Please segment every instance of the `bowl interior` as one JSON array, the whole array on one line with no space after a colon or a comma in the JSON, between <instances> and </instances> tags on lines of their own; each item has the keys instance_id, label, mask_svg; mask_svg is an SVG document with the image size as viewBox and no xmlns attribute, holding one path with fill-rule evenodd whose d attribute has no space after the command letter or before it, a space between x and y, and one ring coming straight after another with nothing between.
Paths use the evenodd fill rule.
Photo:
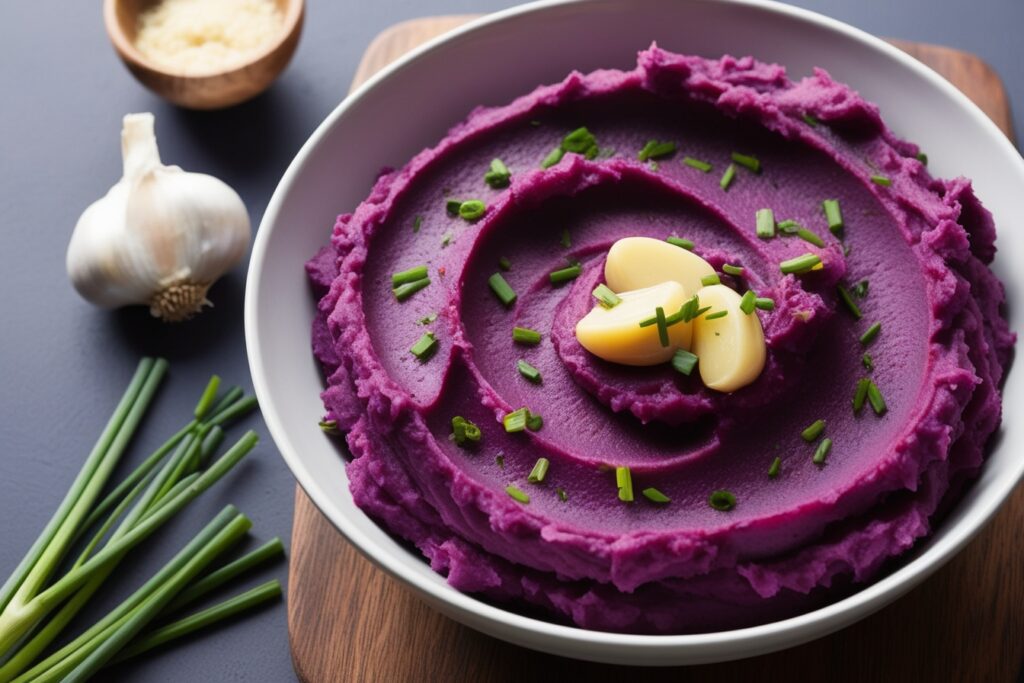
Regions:
<instances>
[{"instance_id":1,"label":"bowl interior","mask_svg":"<svg viewBox=\"0 0 1024 683\"><path fill-rule=\"evenodd\" d=\"M309 331L315 304L304 276L303 262L326 242L336 215L351 210L364 198L381 166L400 166L422 148L434 144L476 105L500 105L542 83L560 80L571 70L634 66L636 52L653 42L673 51L716 57L726 52L784 64L794 79L820 65L879 105L888 124L900 135L918 142L929 153L931 173L944 177L963 175L973 178L979 195L1001 226L996 270L1006 284L1012 328L1019 332L1021 280L1007 265L1024 259L1024 237L1010 229L1024 217L1019 195L1024 186L1024 164L1012 145L978 109L940 77L892 47L840 23L800 9L745 0L592 0L536 3L492 15L420 48L381 73L343 102L316 131L285 174L268 207L255 244L246 292L246 336L254 384L273 438L302 486L325 515L365 554L447 614L487 633L530 647L574 657L627 664L672 664L705 662L756 655L825 635L874 611L917 584L963 546L995 510L1021 476L1024 460L1013 456L1024 444L1020 428L1008 423L979 480L911 563L845 600L794 619L738 631L686 636L628 636L587 631L518 616L454 591L424 563L382 531L353 504L341 457L319 429L321 379L309 349ZM1004 414L1013 415L1024 403L1024 379L1012 372L1004 388Z\"/></svg>"}]
</instances>

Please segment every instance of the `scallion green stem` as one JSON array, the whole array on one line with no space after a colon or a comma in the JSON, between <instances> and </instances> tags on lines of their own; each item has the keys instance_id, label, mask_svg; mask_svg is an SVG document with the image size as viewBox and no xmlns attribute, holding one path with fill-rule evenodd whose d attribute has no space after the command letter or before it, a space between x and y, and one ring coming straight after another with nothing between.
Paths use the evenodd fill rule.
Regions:
<instances>
[{"instance_id":1,"label":"scallion green stem","mask_svg":"<svg viewBox=\"0 0 1024 683\"><path fill-rule=\"evenodd\" d=\"M235 560L206 575L184 590L165 608L165 613L170 613L184 607L223 585L227 582L258 565L270 560L283 556L285 551L284 546L280 538L275 537L263 545Z\"/></svg>"},{"instance_id":2,"label":"scallion green stem","mask_svg":"<svg viewBox=\"0 0 1024 683\"><path fill-rule=\"evenodd\" d=\"M194 410L194 417L198 420L203 419L212 407L221 380L218 375L213 375L210 379Z\"/></svg>"}]
</instances>

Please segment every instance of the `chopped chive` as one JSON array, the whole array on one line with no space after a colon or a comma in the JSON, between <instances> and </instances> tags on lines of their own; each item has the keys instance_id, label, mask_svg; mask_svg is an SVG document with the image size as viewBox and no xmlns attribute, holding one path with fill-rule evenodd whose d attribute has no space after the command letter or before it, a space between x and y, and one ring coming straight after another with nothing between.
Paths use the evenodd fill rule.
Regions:
<instances>
[{"instance_id":1,"label":"chopped chive","mask_svg":"<svg viewBox=\"0 0 1024 683\"><path fill-rule=\"evenodd\" d=\"M669 141L660 142L656 140L650 140L644 146L637 155L638 160L642 162L652 159L662 158L675 153L677 146L675 142Z\"/></svg>"},{"instance_id":2,"label":"chopped chive","mask_svg":"<svg viewBox=\"0 0 1024 683\"><path fill-rule=\"evenodd\" d=\"M739 277L744 275L744 271L743 267L727 264L723 264L722 271L730 275Z\"/></svg>"},{"instance_id":3,"label":"chopped chive","mask_svg":"<svg viewBox=\"0 0 1024 683\"><path fill-rule=\"evenodd\" d=\"M450 215L454 216L459 214L460 208L463 202L458 199L447 199L446 202L446 212Z\"/></svg>"},{"instance_id":4,"label":"chopped chive","mask_svg":"<svg viewBox=\"0 0 1024 683\"><path fill-rule=\"evenodd\" d=\"M542 125L542 121L534 119L529 121L529 124L534 127L538 127Z\"/></svg>"},{"instance_id":5,"label":"chopped chive","mask_svg":"<svg viewBox=\"0 0 1024 683\"><path fill-rule=\"evenodd\" d=\"M666 323L666 318L663 307L656 307L655 314L659 341L662 347L669 347L669 342L668 327Z\"/></svg>"},{"instance_id":6,"label":"chopped chive","mask_svg":"<svg viewBox=\"0 0 1024 683\"><path fill-rule=\"evenodd\" d=\"M711 306L706 306L698 309L694 312L693 318L695 319L708 312L711 308Z\"/></svg>"},{"instance_id":7,"label":"chopped chive","mask_svg":"<svg viewBox=\"0 0 1024 683\"><path fill-rule=\"evenodd\" d=\"M727 191L731 185L736 175L736 169L734 164L729 164L725 170L720 180L720 186L722 190Z\"/></svg>"},{"instance_id":8,"label":"chopped chive","mask_svg":"<svg viewBox=\"0 0 1024 683\"><path fill-rule=\"evenodd\" d=\"M490 164L490 170L484 174L484 179L485 183L494 189L498 189L506 187L510 184L510 178L511 174L508 168L499 158L494 158Z\"/></svg>"},{"instance_id":9,"label":"chopped chive","mask_svg":"<svg viewBox=\"0 0 1024 683\"><path fill-rule=\"evenodd\" d=\"M819 256L810 253L806 253L798 257L784 261L780 263L780 269L783 274L799 274L806 273L819 264L821 264L821 260Z\"/></svg>"},{"instance_id":10,"label":"chopped chive","mask_svg":"<svg viewBox=\"0 0 1024 683\"><path fill-rule=\"evenodd\" d=\"M674 354L671 361L673 368L682 374L688 376L691 374L698 361L698 357L691 352L683 349L678 349Z\"/></svg>"},{"instance_id":11,"label":"chopped chive","mask_svg":"<svg viewBox=\"0 0 1024 683\"><path fill-rule=\"evenodd\" d=\"M501 274L496 272L489 277L488 282L491 289L505 307L511 306L517 299L517 295Z\"/></svg>"},{"instance_id":12,"label":"chopped chive","mask_svg":"<svg viewBox=\"0 0 1024 683\"><path fill-rule=\"evenodd\" d=\"M707 162L687 156L683 158L682 163L690 167L698 170L702 172L707 173L712 170L712 165Z\"/></svg>"},{"instance_id":13,"label":"chopped chive","mask_svg":"<svg viewBox=\"0 0 1024 683\"><path fill-rule=\"evenodd\" d=\"M887 410L887 405L878 387L873 380L868 380L867 393L867 398L877 416L878 415L883 415Z\"/></svg>"},{"instance_id":14,"label":"chopped chive","mask_svg":"<svg viewBox=\"0 0 1024 683\"><path fill-rule=\"evenodd\" d=\"M336 435L340 433L338 426L337 420L321 420L318 424L322 431L327 434Z\"/></svg>"},{"instance_id":15,"label":"chopped chive","mask_svg":"<svg viewBox=\"0 0 1024 683\"><path fill-rule=\"evenodd\" d=\"M756 215L756 236L762 239L769 239L775 237L775 222L773 210L765 208L757 210Z\"/></svg>"},{"instance_id":16,"label":"chopped chive","mask_svg":"<svg viewBox=\"0 0 1024 683\"><path fill-rule=\"evenodd\" d=\"M510 260L507 257L501 256L498 261L499 268L504 271L510 271L512 267Z\"/></svg>"},{"instance_id":17,"label":"chopped chive","mask_svg":"<svg viewBox=\"0 0 1024 683\"><path fill-rule=\"evenodd\" d=\"M449 246L453 238L453 234L450 230L445 232L442 236L441 243L442 248L445 248Z\"/></svg>"},{"instance_id":18,"label":"chopped chive","mask_svg":"<svg viewBox=\"0 0 1024 683\"><path fill-rule=\"evenodd\" d=\"M571 247L571 238L570 233L568 229L563 229L560 242L561 246L567 249Z\"/></svg>"},{"instance_id":19,"label":"chopped chive","mask_svg":"<svg viewBox=\"0 0 1024 683\"><path fill-rule=\"evenodd\" d=\"M485 203L479 200L468 200L461 203L458 210L459 216L465 220L472 222L477 220L485 214L487 208Z\"/></svg>"},{"instance_id":20,"label":"chopped chive","mask_svg":"<svg viewBox=\"0 0 1024 683\"><path fill-rule=\"evenodd\" d=\"M859 414L867 397L870 380L866 378L863 378L858 381L853 401L853 410L855 414Z\"/></svg>"},{"instance_id":21,"label":"chopped chive","mask_svg":"<svg viewBox=\"0 0 1024 683\"><path fill-rule=\"evenodd\" d=\"M846 288L841 285L837 285L837 292L841 301L854 317L854 318L859 320L862 316L862 313L858 306Z\"/></svg>"},{"instance_id":22,"label":"chopped chive","mask_svg":"<svg viewBox=\"0 0 1024 683\"><path fill-rule=\"evenodd\" d=\"M872 175L870 178L871 181L876 184L885 187L890 187L892 183L891 179L885 176L881 175Z\"/></svg>"},{"instance_id":23,"label":"chopped chive","mask_svg":"<svg viewBox=\"0 0 1024 683\"><path fill-rule=\"evenodd\" d=\"M517 368L520 374L529 381L535 383L541 383L542 379L539 370L523 359L519 359L517 362Z\"/></svg>"},{"instance_id":24,"label":"chopped chive","mask_svg":"<svg viewBox=\"0 0 1024 683\"><path fill-rule=\"evenodd\" d=\"M683 304L680 311L682 314L682 322L689 322L699 315L699 300L697 295L694 295Z\"/></svg>"},{"instance_id":25,"label":"chopped chive","mask_svg":"<svg viewBox=\"0 0 1024 683\"><path fill-rule=\"evenodd\" d=\"M873 359L871 355L865 352L862 357L862 365L870 372L874 370L874 366Z\"/></svg>"},{"instance_id":26,"label":"chopped chive","mask_svg":"<svg viewBox=\"0 0 1024 683\"><path fill-rule=\"evenodd\" d=\"M777 224L779 231L785 234L792 235L797 235L802 226L794 220L788 219L787 220L779 221Z\"/></svg>"},{"instance_id":27,"label":"chopped chive","mask_svg":"<svg viewBox=\"0 0 1024 683\"><path fill-rule=\"evenodd\" d=\"M761 169L760 161L755 157L751 155L747 155L736 152L732 152L731 157L732 161L742 166L755 173L760 173Z\"/></svg>"},{"instance_id":28,"label":"chopped chive","mask_svg":"<svg viewBox=\"0 0 1024 683\"><path fill-rule=\"evenodd\" d=\"M827 456L831 449L833 441L829 438L824 438L818 445L812 458L812 462L816 464L823 464Z\"/></svg>"},{"instance_id":29,"label":"chopped chive","mask_svg":"<svg viewBox=\"0 0 1024 683\"><path fill-rule=\"evenodd\" d=\"M780 472L781 468L781 457L776 457L771 464L768 471L768 476L773 479L777 477Z\"/></svg>"},{"instance_id":30,"label":"chopped chive","mask_svg":"<svg viewBox=\"0 0 1024 683\"><path fill-rule=\"evenodd\" d=\"M528 409L524 407L506 414L502 420L504 428L507 433L512 433L521 432L526 429L529 413Z\"/></svg>"},{"instance_id":31,"label":"chopped chive","mask_svg":"<svg viewBox=\"0 0 1024 683\"><path fill-rule=\"evenodd\" d=\"M600 153L600 149L596 143L589 146L584 152L584 158L588 160L592 160L597 158Z\"/></svg>"},{"instance_id":32,"label":"chopped chive","mask_svg":"<svg viewBox=\"0 0 1024 683\"><path fill-rule=\"evenodd\" d=\"M710 495L708 501L711 507L720 511L728 511L734 508L736 503L736 498L731 492L724 490L717 490Z\"/></svg>"},{"instance_id":33,"label":"chopped chive","mask_svg":"<svg viewBox=\"0 0 1024 683\"><path fill-rule=\"evenodd\" d=\"M419 361L424 362L430 358L437 350L438 344L436 337L433 332L426 332L421 337L411 348L410 351Z\"/></svg>"},{"instance_id":34,"label":"chopped chive","mask_svg":"<svg viewBox=\"0 0 1024 683\"><path fill-rule=\"evenodd\" d=\"M875 322L866 330L860 338L860 343L863 345L868 345L877 337L881 330L881 322Z\"/></svg>"},{"instance_id":35,"label":"chopped chive","mask_svg":"<svg viewBox=\"0 0 1024 683\"><path fill-rule=\"evenodd\" d=\"M500 469L504 469L504 457L503 453L496 454L495 461L496 464Z\"/></svg>"},{"instance_id":36,"label":"chopped chive","mask_svg":"<svg viewBox=\"0 0 1024 683\"><path fill-rule=\"evenodd\" d=\"M715 311L717 312L707 314L704 319L707 320L713 320L722 318L727 316L728 310Z\"/></svg>"},{"instance_id":37,"label":"chopped chive","mask_svg":"<svg viewBox=\"0 0 1024 683\"><path fill-rule=\"evenodd\" d=\"M417 292L431 284L431 280L426 277L418 280L400 285L392 290L393 294L398 301L404 301Z\"/></svg>"},{"instance_id":38,"label":"chopped chive","mask_svg":"<svg viewBox=\"0 0 1024 683\"><path fill-rule=\"evenodd\" d=\"M667 242L681 248L692 251L695 245L691 240L677 237L673 236L666 237Z\"/></svg>"},{"instance_id":39,"label":"chopped chive","mask_svg":"<svg viewBox=\"0 0 1024 683\"><path fill-rule=\"evenodd\" d=\"M553 284L560 284L574 279L580 275L582 271L580 264L576 264L571 266L551 272L549 275L550 282Z\"/></svg>"},{"instance_id":40,"label":"chopped chive","mask_svg":"<svg viewBox=\"0 0 1024 683\"><path fill-rule=\"evenodd\" d=\"M540 343L541 339L541 334L538 332L529 328L525 328L517 326L513 328L512 336L514 342L535 345Z\"/></svg>"},{"instance_id":41,"label":"chopped chive","mask_svg":"<svg viewBox=\"0 0 1024 683\"><path fill-rule=\"evenodd\" d=\"M926 153L919 151L915 157L919 161L926 166L928 165L928 157Z\"/></svg>"},{"instance_id":42,"label":"chopped chive","mask_svg":"<svg viewBox=\"0 0 1024 683\"><path fill-rule=\"evenodd\" d=\"M542 483L544 480L548 471L550 463L547 458L541 457L536 462L527 479L529 483Z\"/></svg>"},{"instance_id":43,"label":"chopped chive","mask_svg":"<svg viewBox=\"0 0 1024 683\"><path fill-rule=\"evenodd\" d=\"M620 297L619 297L606 285L602 283L597 286L593 291L592 294L602 306L610 309L622 302Z\"/></svg>"},{"instance_id":44,"label":"chopped chive","mask_svg":"<svg viewBox=\"0 0 1024 683\"><path fill-rule=\"evenodd\" d=\"M704 286L708 286L720 284L721 282L719 275L716 273L712 273L701 278L701 284Z\"/></svg>"},{"instance_id":45,"label":"chopped chive","mask_svg":"<svg viewBox=\"0 0 1024 683\"><path fill-rule=\"evenodd\" d=\"M825 241L819 236L810 230L801 227L797 229L795 234L803 240L820 248L825 248Z\"/></svg>"},{"instance_id":46,"label":"chopped chive","mask_svg":"<svg viewBox=\"0 0 1024 683\"><path fill-rule=\"evenodd\" d=\"M595 144L596 140L592 133L585 127L581 127L565 135L560 146L566 152L582 153Z\"/></svg>"},{"instance_id":47,"label":"chopped chive","mask_svg":"<svg viewBox=\"0 0 1024 683\"><path fill-rule=\"evenodd\" d=\"M565 153L561 146L556 146L541 162L541 168L546 169L559 163L562 159Z\"/></svg>"},{"instance_id":48,"label":"chopped chive","mask_svg":"<svg viewBox=\"0 0 1024 683\"><path fill-rule=\"evenodd\" d=\"M664 504L671 502L671 499L666 496L656 488L652 487L649 487L642 490L642 494L649 500L655 503Z\"/></svg>"},{"instance_id":49,"label":"chopped chive","mask_svg":"<svg viewBox=\"0 0 1024 683\"><path fill-rule=\"evenodd\" d=\"M423 217L422 215L418 215L414 218L413 225L413 232L418 233L422 227Z\"/></svg>"},{"instance_id":50,"label":"chopped chive","mask_svg":"<svg viewBox=\"0 0 1024 683\"><path fill-rule=\"evenodd\" d=\"M823 209L829 230L836 235L840 235L844 227L844 223L839 202L837 199L825 199L822 204Z\"/></svg>"},{"instance_id":51,"label":"chopped chive","mask_svg":"<svg viewBox=\"0 0 1024 683\"><path fill-rule=\"evenodd\" d=\"M819 125L819 121L812 115L807 113L803 113L801 118L809 125L813 127L817 127Z\"/></svg>"},{"instance_id":52,"label":"chopped chive","mask_svg":"<svg viewBox=\"0 0 1024 683\"><path fill-rule=\"evenodd\" d=\"M629 467L621 466L615 468L616 476L616 482L618 490L618 497L621 502L633 502L634 499L633 492L631 475Z\"/></svg>"},{"instance_id":53,"label":"chopped chive","mask_svg":"<svg viewBox=\"0 0 1024 683\"><path fill-rule=\"evenodd\" d=\"M855 285L851 290L853 294L859 298L864 298L868 295L869 284L867 280L862 280Z\"/></svg>"},{"instance_id":54,"label":"chopped chive","mask_svg":"<svg viewBox=\"0 0 1024 683\"><path fill-rule=\"evenodd\" d=\"M460 416L456 416L451 419L452 433L451 437L455 444L461 447L467 447L480 442L482 437L482 433L479 427L474 423Z\"/></svg>"},{"instance_id":55,"label":"chopped chive","mask_svg":"<svg viewBox=\"0 0 1024 683\"><path fill-rule=\"evenodd\" d=\"M527 505L530 501L530 497L523 491L513 485L508 485L505 490L508 495L516 501Z\"/></svg>"},{"instance_id":56,"label":"chopped chive","mask_svg":"<svg viewBox=\"0 0 1024 683\"><path fill-rule=\"evenodd\" d=\"M435 311L435 313L431 313L419 319L417 322L422 325L427 325L432 323L437 320L438 315Z\"/></svg>"},{"instance_id":57,"label":"chopped chive","mask_svg":"<svg viewBox=\"0 0 1024 683\"><path fill-rule=\"evenodd\" d=\"M753 312L756 306L756 293L752 290L747 290L741 298L739 307L744 314L749 315Z\"/></svg>"},{"instance_id":58,"label":"chopped chive","mask_svg":"<svg viewBox=\"0 0 1024 683\"><path fill-rule=\"evenodd\" d=\"M808 443L815 441L824 431L826 424L823 419L818 419L801 432L801 438Z\"/></svg>"},{"instance_id":59,"label":"chopped chive","mask_svg":"<svg viewBox=\"0 0 1024 683\"><path fill-rule=\"evenodd\" d=\"M422 265L392 274L392 286L396 287L400 285L417 281L428 277L428 269L426 265Z\"/></svg>"},{"instance_id":60,"label":"chopped chive","mask_svg":"<svg viewBox=\"0 0 1024 683\"><path fill-rule=\"evenodd\" d=\"M775 303L773 299L765 297L757 297L755 300L755 308L760 310L771 311L775 309Z\"/></svg>"},{"instance_id":61,"label":"chopped chive","mask_svg":"<svg viewBox=\"0 0 1024 683\"><path fill-rule=\"evenodd\" d=\"M562 487L556 488L556 493L561 501L562 503L567 502L568 498L566 491Z\"/></svg>"},{"instance_id":62,"label":"chopped chive","mask_svg":"<svg viewBox=\"0 0 1024 683\"><path fill-rule=\"evenodd\" d=\"M526 425L528 430L534 432L539 431L543 426L544 422L541 415L532 413L527 410L527 420Z\"/></svg>"}]
</instances>

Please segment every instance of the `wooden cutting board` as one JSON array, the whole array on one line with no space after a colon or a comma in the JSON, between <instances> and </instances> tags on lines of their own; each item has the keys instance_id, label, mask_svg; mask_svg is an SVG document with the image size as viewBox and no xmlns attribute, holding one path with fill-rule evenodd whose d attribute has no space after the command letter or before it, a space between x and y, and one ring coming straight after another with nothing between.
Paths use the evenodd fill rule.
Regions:
<instances>
[{"instance_id":1,"label":"wooden cutting board","mask_svg":"<svg viewBox=\"0 0 1024 683\"><path fill-rule=\"evenodd\" d=\"M997 516L965 550L921 586L887 608L845 630L797 648L738 662L677 669L638 669L590 663L533 652L475 632L437 613L360 555L326 520L297 486L288 597L289 632L294 664L300 679L312 683L332 681L517 681L579 681L677 679L750 682L770 680L915 681L1011 681L1020 673L1024 655L1024 564L1020 542L1024 534L1024 487L1019 487ZM939 46L890 41L935 69L971 97L1008 135L1012 135L1009 105L1000 80L990 67L974 55ZM416 19L388 28L371 43L356 73L353 88L414 46L472 18L468 15Z\"/></svg>"}]
</instances>

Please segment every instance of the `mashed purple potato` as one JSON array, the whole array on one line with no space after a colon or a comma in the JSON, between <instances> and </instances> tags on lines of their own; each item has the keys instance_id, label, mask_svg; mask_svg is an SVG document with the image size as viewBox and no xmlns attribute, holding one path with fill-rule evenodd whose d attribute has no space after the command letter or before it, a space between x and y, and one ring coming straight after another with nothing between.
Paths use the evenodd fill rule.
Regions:
<instances>
[{"instance_id":1,"label":"mashed purple potato","mask_svg":"<svg viewBox=\"0 0 1024 683\"><path fill-rule=\"evenodd\" d=\"M338 219L328 246L306 266L321 296L312 345L329 379L322 400L352 450L348 473L355 502L391 532L412 542L454 587L494 600L533 605L557 620L592 629L642 633L706 632L764 623L817 607L874 578L882 566L929 533L936 511L979 471L987 441L1000 422L999 383L1015 342L1001 314L1004 290L987 266L994 256L994 224L965 179L933 180L912 144L898 139L884 126L876 107L822 71L796 83L780 67L728 57L712 61L651 48L641 53L635 70L575 74L502 107L477 109L434 147L380 177L367 200ZM730 395L715 392L668 366L618 367L586 353L573 336L574 324L590 309L608 248L620 237L685 237L711 265L742 264L745 274L722 282L775 300L774 310L760 310L768 361L758 381ZM822 248L785 233L765 241L754 236L754 213L765 206L819 235ZM547 169L540 164L568 133L584 125L597 139L596 154L569 153ZM400 303L392 293L391 274L426 264L432 283ZM635 491L656 486L671 502L618 500L614 467L629 466ZM541 430L507 434L501 417L523 405L544 418ZM811 462L817 445L801 439L801 430L821 418L834 445L823 464ZM486 284L502 257L512 265L503 275L519 298L504 308ZM870 378L884 395L885 411L850 406L862 378ZM782 275L778 263L806 252L819 255L826 267L803 275ZM471 449L450 439L455 415L479 425L483 438ZM483 200L484 217L470 222L445 210L452 198ZM760 173L739 166L727 191L719 183L734 151L758 158ZM679 151L650 163L636 154L651 139L675 141ZM495 157L511 170L510 186L492 189L482 178ZM831 233L821 210L823 199L838 199L845 225ZM574 281L552 286L547 274L577 261L583 271ZM428 330L437 338L437 351L424 361L409 349ZM535 347L512 343L513 326L537 329L543 338ZM531 484L526 477L540 456L551 461L544 483ZM724 489L736 496L727 512L708 505L709 494ZM851 290L863 317L858 320L838 298L837 284ZM533 384L516 371L519 358L538 369L543 380ZM860 337L877 321L882 332L868 345ZM685 157L708 162L709 173L680 162ZM507 494L509 484L529 495L527 504Z\"/></svg>"}]
</instances>

